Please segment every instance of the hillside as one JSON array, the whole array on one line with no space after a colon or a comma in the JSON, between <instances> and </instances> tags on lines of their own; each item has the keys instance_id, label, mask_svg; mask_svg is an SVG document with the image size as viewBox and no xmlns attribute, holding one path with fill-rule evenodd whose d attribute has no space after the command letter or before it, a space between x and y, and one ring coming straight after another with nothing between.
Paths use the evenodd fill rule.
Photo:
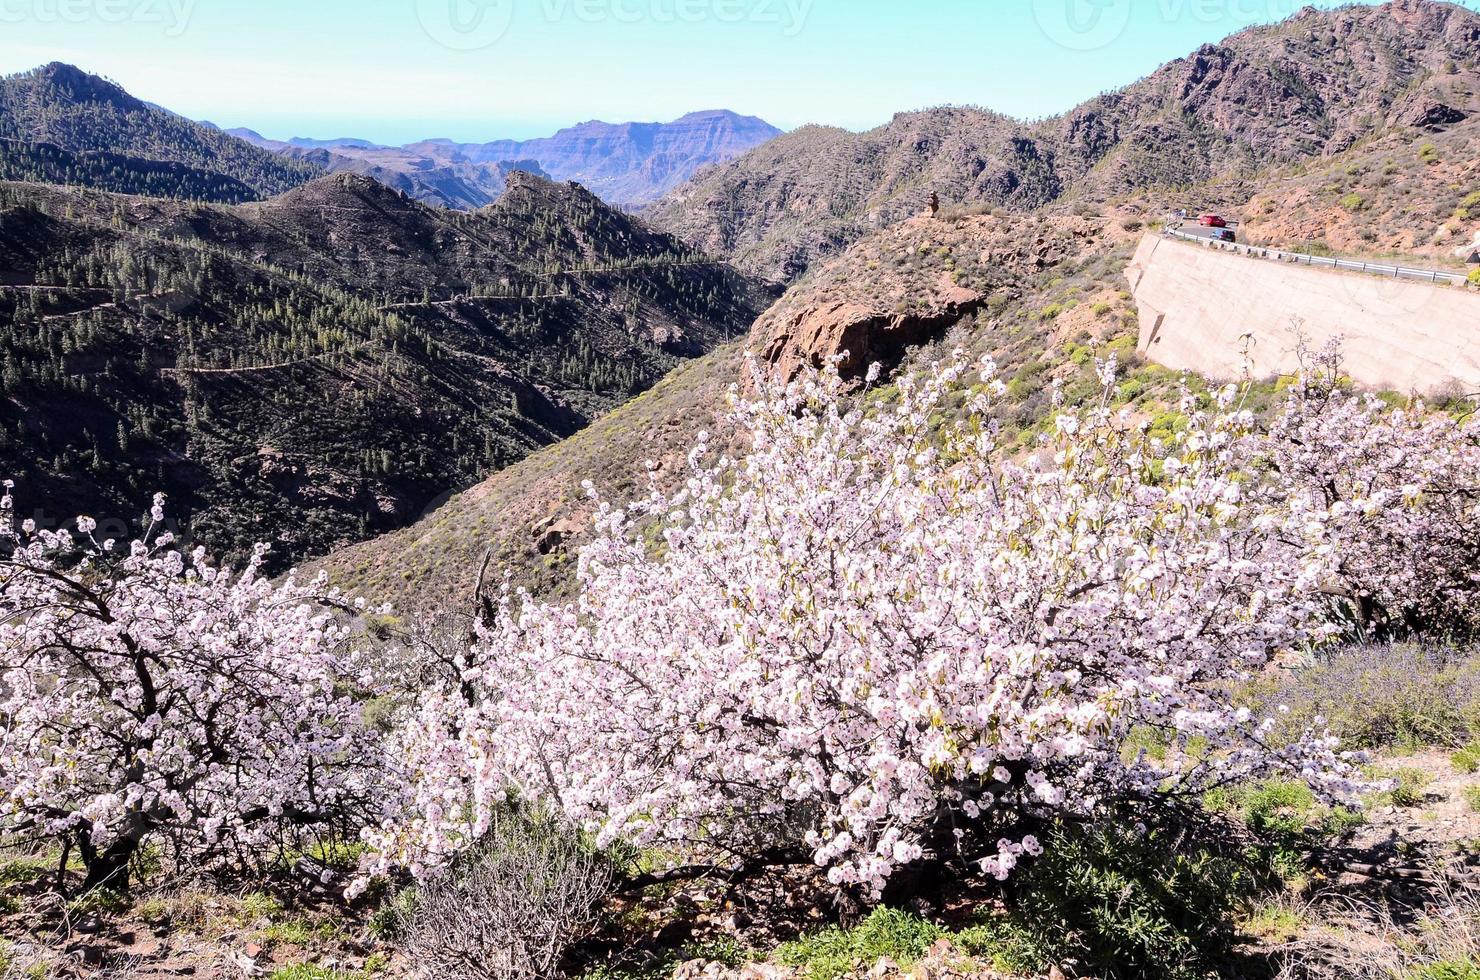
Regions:
<instances>
[{"instance_id":1,"label":"hillside","mask_svg":"<svg viewBox=\"0 0 1480 980\"><path fill-rule=\"evenodd\" d=\"M932 190L949 206L965 205L1027 210L1058 199L1093 202L1139 190L1170 190L1336 153L1389 132L1440 131L1480 112L1480 12L1433 0L1398 0L1379 6L1303 11L1282 24L1247 30L1164 66L1140 82L1088 102L1061 116L1031 125L977 109L945 108L902 114L881 128L862 134L808 127L701 175L653 206L653 221L698 246L733 258L742 268L775 281L791 281L817 257L835 252L870 231L921 211Z\"/></svg>"},{"instance_id":2,"label":"hillside","mask_svg":"<svg viewBox=\"0 0 1480 980\"><path fill-rule=\"evenodd\" d=\"M434 138L398 147L387 147L352 138L325 140L297 138L286 141L269 140L250 130L230 130L259 147L336 172L354 172L371 176L422 201L444 207L470 209L493 202L503 193L507 175L513 168L583 184L609 202L633 210L647 205L709 165L725 162L778 135L781 131L756 118L720 110L691 113L670 123L627 123L585 122L542 138L469 143Z\"/></svg>"},{"instance_id":3,"label":"hillside","mask_svg":"<svg viewBox=\"0 0 1480 980\"><path fill-rule=\"evenodd\" d=\"M116 192L233 203L279 194L324 172L308 162L287 160L211 127L185 119L135 98L116 85L69 65L55 62L28 72L0 78L0 179L69 184Z\"/></svg>"},{"instance_id":4,"label":"hillside","mask_svg":"<svg viewBox=\"0 0 1480 980\"><path fill-rule=\"evenodd\" d=\"M1459 263L1455 251L1480 232L1480 115L1440 133L1398 132L1360 143L1346 151L1289 172L1284 177L1231 202L1233 212L1241 218L1244 237L1251 242L1302 246L1317 252L1420 255L1430 264Z\"/></svg>"},{"instance_id":5,"label":"hillside","mask_svg":"<svg viewBox=\"0 0 1480 980\"><path fill-rule=\"evenodd\" d=\"M499 205L457 216L418 204L367 178L338 174L256 205L216 206L5 184L0 221L0 315L7 339L0 372L0 470L15 479L21 512L45 500L51 525L82 512L126 521L156 488L172 496L171 510L203 544L233 554L259 540L272 541L280 564L407 524L437 497L563 438L747 326L765 299L745 280L572 187L520 174Z\"/></svg>"},{"instance_id":6,"label":"hillside","mask_svg":"<svg viewBox=\"0 0 1480 980\"><path fill-rule=\"evenodd\" d=\"M319 564L340 581L392 602L408 617L465 607L487 554L492 572L508 569L516 583L542 593L559 593L571 587L578 547L587 536L593 508L581 485L588 480L615 502L641 492L648 477L647 463L660 484L671 487L686 476L686 453L700 428L712 431L711 446L731 445L726 428L716 425L727 388L745 380L744 351L755 351L761 368L787 370L846 351L854 355L844 368L861 371L865 358L918 368L960 346L973 356L994 355L1012 386L1002 412L1007 439L1029 442L1049 410L1047 382L1059 376L1075 398L1094 388L1091 348L1131 356L1135 346L1135 314L1119 276L1134 249L1139 223L1127 214L1108 219L964 217L948 221L918 220L878 233L812 271L758 320L747 342L722 348L680 368L644 395L620 407L571 439L538 453L453 498L412 527L335 553ZM1175 385L1169 380L1155 384L1155 394Z\"/></svg>"}]
</instances>

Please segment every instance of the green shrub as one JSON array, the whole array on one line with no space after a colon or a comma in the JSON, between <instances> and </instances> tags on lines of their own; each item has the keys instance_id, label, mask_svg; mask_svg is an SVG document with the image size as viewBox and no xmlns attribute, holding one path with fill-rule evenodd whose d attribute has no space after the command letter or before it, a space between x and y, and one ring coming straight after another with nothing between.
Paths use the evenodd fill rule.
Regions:
<instances>
[{"instance_id":1,"label":"green shrub","mask_svg":"<svg viewBox=\"0 0 1480 980\"><path fill-rule=\"evenodd\" d=\"M1450 758L1451 765L1459 772L1467 774L1472 774L1480 770L1480 742L1472 741L1461 749L1453 753Z\"/></svg>"},{"instance_id":2,"label":"green shrub","mask_svg":"<svg viewBox=\"0 0 1480 980\"><path fill-rule=\"evenodd\" d=\"M752 952L735 938L728 936L721 936L699 943L684 946L679 957L685 961L699 960L709 963L718 963L730 968L737 968L752 958Z\"/></svg>"},{"instance_id":3,"label":"green shrub","mask_svg":"<svg viewBox=\"0 0 1480 980\"><path fill-rule=\"evenodd\" d=\"M1365 199L1362 195L1355 193L1349 193L1341 198L1341 206L1347 210L1353 212L1358 212L1364 209L1367 203Z\"/></svg>"},{"instance_id":4,"label":"green shrub","mask_svg":"<svg viewBox=\"0 0 1480 980\"><path fill-rule=\"evenodd\" d=\"M1361 812L1322 804L1306 784L1297 780L1268 780L1251 786L1225 788L1208 795L1203 804L1210 811L1239 815L1257 842L1249 851L1249 856L1288 884L1302 882L1309 872L1307 853L1365 821Z\"/></svg>"},{"instance_id":5,"label":"green shrub","mask_svg":"<svg viewBox=\"0 0 1480 980\"><path fill-rule=\"evenodd\" d=\"M416 903L416 891L414 887L407 887L397 892L372 913L368 922L368 927L372 935L384 941L392 942L401 939L403 924L415 909Z\"/></svg>"},{"instance_id":6,"label":"green shrub","mask_svg":"<svg viewBox=\"0 0 1480 980\"><path fill-rule=\"evenodd\" d=\"M1257 833L1301 834L1308 828L1311 815L1319 801L1306 783L1292 780L1271 780L1262 784L1249 793L1244 800L1241 808L1249 827Z\"/></svg>"},{"instance_id":7,"label":"green shrub","mask_svg":"<svg viewBox=\"0 0 1480 980\"><path fill-rule=\"evenodd\" d=\"M1480 965L1474 960L1450 960L1420 968L1409 974L1406 980L1480 980Z\"/></svg>"},{"instance_id":8,"label":"green shrub","mask_svg":"<svg viewBox=\"0 0 1480 980\"><path fill-rule=\"evenodd\" d=\"M880 907L854 929L831 928L784 945L777 952L777 958L785 965L803 969L809 980L833 980L850 972L858 960L870 965L885 956L907 969L945 934L939 927L906 912Z\"/></svg>"},{"instance_id":9,"label":"green shrub","mask_svg":"<svg viewBox=\"0 0 1480 980\"><path fill-rule=\"evenodd\" d=\"M1473 812L1480 812L1480 786L1468 785L1462 788L1461 793L1463 799L1469 809Z\"/></svg>"},{"instance_id":10,"label":"green shrub","mask_svg":"<svg viewBox=\"0 0 1480 980\"><path fill-rule=\"evenodd\" d=\"M1045 835L1045 855L1019 871L1013 885L1016 895L1009 931L999 925L993 934L973 940L998 940L1005 956L1039 960L1027 966L1036 970L1051 962L1078 961L1081 976L1154 976L1168 980L1192 980L1213 974L1232 955L1238 941L1235 913L1273 880L1272 873L1211 833L1152 828L1142 835L1133 831L1134 816L1090 828L1063 827Z\"/></svg>"},{"instance_id":11,"label":"green shrub","mask_svg":"<svg viewBox=\"0 0 1480 980\"><path fill-rule=\"evenodd\" d=\"M1467 278L1471 284L1480 285L1480 268L1475 269L1470 271Z\"/></svg>"}]
</instances>

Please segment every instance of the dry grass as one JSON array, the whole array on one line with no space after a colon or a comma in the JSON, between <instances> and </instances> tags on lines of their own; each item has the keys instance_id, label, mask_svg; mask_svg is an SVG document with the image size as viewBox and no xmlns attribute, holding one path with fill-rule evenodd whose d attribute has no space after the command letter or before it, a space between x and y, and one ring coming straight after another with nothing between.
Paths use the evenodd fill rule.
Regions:
<instances>
[{"instance_id":1,"label":"dry grass","mask_svg":"<svg viewBox=\"0 0 1480 980\"><path fill-rule=\"evenodd\" d=\"M1480 889L1471 873L1455 862L1439 862L1431 868L1432 889L1423 914L1411 925L1397 924L1390 908L1349 898L1305 903L1302 913L1315 924L1281 947L1281 968L1275 980L1467 980L1480 965Z\"/></svg>"}]
</instances>

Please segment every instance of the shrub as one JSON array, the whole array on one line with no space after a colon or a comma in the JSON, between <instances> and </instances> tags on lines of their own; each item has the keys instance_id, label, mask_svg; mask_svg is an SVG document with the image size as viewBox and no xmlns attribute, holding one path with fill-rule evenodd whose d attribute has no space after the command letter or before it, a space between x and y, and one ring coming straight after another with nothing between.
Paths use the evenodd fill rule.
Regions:
<instances>
[{"instance_id":1,"label":"shrub","mask_svg":"<svg viewBox=\"0 0 1480 980\"><path fill-rule=\"evenodd\" d=\"M1457 771L1467 774L1472 774L1480 770L1480 742L1472 741L1463 748L1453 753L1450 758L1451 764Z\"/></svg>"},{"instance_id":2,"label":"shrub","mask_svg":"<svg viewBox=\"0 0 1480 980\"><path fill-rule=\"evenodd\" d=\"M518 808L503 809L478 845L445 873L422 883L400 926L403 946L429 980L543 980L554 975L569 945L585 937L597 922L599 906L612 885L612 868L605 857L597 853L571 828L542 814Z\"/></svg>"},{"instance_id":3,"label":"shrub","mask_svg":"<svg viewBox=\"0 0 1480 980\"><path fill-rule=\"evenodd\" d=\"M1475 285L1480 285L1480 268L1477 268L1470 271L1467 277L1468 282Z\"/></svg>"},{"instance_id":4,"label":"shrub","mask_svg":"<svg viewBox=\"0 0 1480 980\"><path fill-rule=\"evenodd\" d=\"M1032 863L1013 885L1015 898L1007 947L1018 960L1014 967L1040 971L1049 964L1077 960L1082 976L1153 976L1176 980L1192 980L1210 975L1234 951L1238 942L1236 911L1261 892L1270 873L1246 862L1235 850L1220 850L1210 843L1195 843L1196 834L1166 828L1137 832L1133 816L1119 824L1092 828L1062 827L1047 834L1044 858Z\"/></svg>"},{"instance_id":5,"label":"shrub","mask_svg":"<svg viewBox=\"0 0 1480 980\"><path fill-rule=\"evenodd\" d=\"M1468 785L1461 789L1462 797L1468 809L1474 812L1480 812L1480 786Z\"/></svg>"},{"instance_id":6,"label":"shrub","mask_svg":"<svg viewBox=\"0 0 1480 980\"><path fill-rule=\"evenodd\" d=\"M1366 200L1362 195L1355 193L1349 193L1341 198L1340 203L1343 208L1349 211L1354 212L1360 211L1364 209L1366 205Z\"/></svg>"}]
</instances>

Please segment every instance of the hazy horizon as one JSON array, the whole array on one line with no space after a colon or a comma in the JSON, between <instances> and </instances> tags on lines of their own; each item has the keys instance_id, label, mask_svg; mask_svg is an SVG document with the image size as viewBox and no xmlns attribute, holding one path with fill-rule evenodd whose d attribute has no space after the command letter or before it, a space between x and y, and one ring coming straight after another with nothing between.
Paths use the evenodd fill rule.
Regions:
<instances>
[{"instance_id":1,"label":"hazy horizon","mask_svg":"<svg viewBox=\"0 0 1480 980\"><path fill-rule=\"evenodd\" d=\"M974 0L934 0L927 9L876 0L407 0L367 9L345 0L310 5L268 0L250 6L218 0L6 0L1 6L0 72L13 73L58 60L113 79L139 97L225 128L248 127L269 138L358 138L393 146L435 137L465 142L540 137L585 120L666 122L692 111L721 108L759 117L785 130L813 122L861 131L885 123L897 112L944 104L975 104L1023 119L1049 116L1144 76L1156 66L1245 27L1280 20L1307 5L1301 0L1012 0L990 5Z\"/></svg>"}]
</instances>

